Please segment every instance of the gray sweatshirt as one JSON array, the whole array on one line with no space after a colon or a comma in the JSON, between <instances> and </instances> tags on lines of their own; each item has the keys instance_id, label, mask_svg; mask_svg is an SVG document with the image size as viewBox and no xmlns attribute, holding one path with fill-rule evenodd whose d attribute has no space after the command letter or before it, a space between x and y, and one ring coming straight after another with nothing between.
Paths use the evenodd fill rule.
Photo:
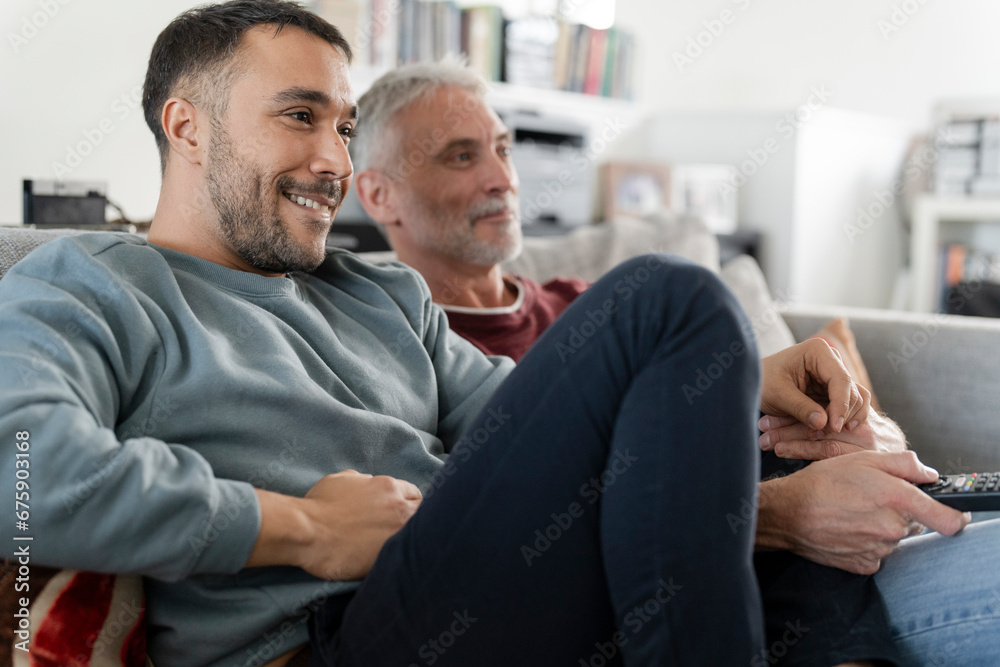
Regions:
<instances>
[{"instance_id":1,"label":"gray sweatshirt","mask_svg":"<svg viewBox=\"0 0 1000 667\"><path fill-rule=\"evenodd\" d=\"M323 582L293 567L241 569L251 552L261 521L253 486L300 497L324 475L346 469L398 477L425 487L447 453L513 365L508 359L486 357L451 331L419 274L402 265L374 266L347 252L335 252L315 274L275 278L234 270L128 236L97 233L61 238L38 248L0 280L0 435L8 444L0 461L0 487L11 498L15 479L13 439L18 431L30 433L30 528L18 532L12 519L0 522L0 538L10 545L14 534L33 536L31 564L86 570L147 575L148 650L157 667L199 664L262 664L306 640L304 607L330 594L352 590L357 582Z\"/></svg>"}]
</instances>

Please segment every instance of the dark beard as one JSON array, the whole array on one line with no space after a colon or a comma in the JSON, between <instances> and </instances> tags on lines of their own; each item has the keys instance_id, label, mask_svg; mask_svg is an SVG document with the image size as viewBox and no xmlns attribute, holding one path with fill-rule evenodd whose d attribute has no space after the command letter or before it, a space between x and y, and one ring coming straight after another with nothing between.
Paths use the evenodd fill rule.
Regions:
<instances>
[{"instance_id":1,"label":"dark beard","mask_svg":"<svg viewBox=\"0 0 1000 667\"><path fill-rule=\"evenodd\" d=\"M295 241L277 212L277 204L270 210L266 210L262 172L256 165L236 155L233 145L228 136L221 128L216 128L209 151L210 161L206 176L209 195L218 213L220 228L227 243L248 265L267 273L286 273L294 271L311 271L321 265L326 253L303 247ZM324 182L316 184L301 183L288 176L281 176L276 183L276 195L282 198L285 191L322 195L339 205L342 197L341 182Z\"/></svg>"}]
</instances>

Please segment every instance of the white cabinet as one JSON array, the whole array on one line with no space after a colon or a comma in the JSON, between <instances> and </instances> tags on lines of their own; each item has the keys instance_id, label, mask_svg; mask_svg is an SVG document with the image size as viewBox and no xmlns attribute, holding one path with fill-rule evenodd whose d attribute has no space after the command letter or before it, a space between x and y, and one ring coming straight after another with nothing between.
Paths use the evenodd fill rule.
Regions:
<instances>
[{"instance_id":1,"label":"white cabinet","mask_svg":"<svg viewBox=\"0 0 1000 667\"><path fill-rule=\"evenodd\" d=\"M958 240L971 240L976 246L976 239L1000 234L1000 199L970 198L945 198L928 195L922 195L915 200L912 216L910 294L910 309L917 312L932 313L937 311L941 296L940 291L941 268L939 262L941 241ZM943 229L947 225L950 229L950 234ZM956 228L960 225L967 229Z\"/></svg>"}]
</instances>

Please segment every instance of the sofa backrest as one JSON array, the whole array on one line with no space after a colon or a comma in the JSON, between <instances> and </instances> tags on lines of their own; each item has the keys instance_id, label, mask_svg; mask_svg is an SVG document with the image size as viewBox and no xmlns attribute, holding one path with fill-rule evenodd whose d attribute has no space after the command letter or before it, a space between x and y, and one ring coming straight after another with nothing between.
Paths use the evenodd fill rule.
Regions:
<instances>
[{"instance_id":1,"label":"sofa backrest","mask_svg":"<svg viewBox=\"0 0 1000 667\"><path fill-rule=\"evenodd\" d=\"M46 230L12 227L0 227L0 278L18 261L34 249L47 242L59 237L79 233L77 230L62 229Z\"/></svg>"}]
</instances>

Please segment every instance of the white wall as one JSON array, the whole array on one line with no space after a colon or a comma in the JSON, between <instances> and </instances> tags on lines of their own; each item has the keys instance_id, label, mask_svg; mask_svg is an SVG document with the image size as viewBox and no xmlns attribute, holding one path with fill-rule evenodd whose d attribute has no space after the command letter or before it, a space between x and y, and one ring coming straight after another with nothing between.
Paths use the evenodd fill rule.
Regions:
<instances>
[{"instance_id":1,"label":"white wall","mask_svg":"<svg viewBox=\"0 0 1000 667\"><path fill-rule=\"evenodd\" d=\"M800 0L713 0L709 3L680 0L617 0L618 24L637 32L643 67L639 79L642 98L652 106L667 110L776 110L796 107L803 102L811 85L825 84L833 91L832 106L929 124L931 106L942 97L1000 97L1000 41L996 37L1000 19L1000 4L993 0L839 0L835 2L804 2ZM707 30L703 22L718 19L722 10L730 10L733 19L716 38L709 33L700 36L709 45L693 62L679 70L672 55L688 48L688 40ZM900 28L883 36L879 21L890 25L896 7L896 19L907 19Z\"/></svg>"},{"instance_id":2,"label":"white wall","mask_svg":"<svg viewBox=\"0 0 1000 667\"><path fill-rule=\"evenodd\" d=\"M68 152L96 145L65 178L76 180L101 180L109 183L108 195L134 219L150 219L154 211L159 188L159 165L154 141L143 120L140 105L142 83L151 46L157 35L176 14L199 3L188 0L161 0L157 2L137 2L133 0L5 0L0 8L0 92L3 102L0 112L0 224L21 222L21 178L55 179L58 163L67 166Z\"/></svg>"}]
</instances>

